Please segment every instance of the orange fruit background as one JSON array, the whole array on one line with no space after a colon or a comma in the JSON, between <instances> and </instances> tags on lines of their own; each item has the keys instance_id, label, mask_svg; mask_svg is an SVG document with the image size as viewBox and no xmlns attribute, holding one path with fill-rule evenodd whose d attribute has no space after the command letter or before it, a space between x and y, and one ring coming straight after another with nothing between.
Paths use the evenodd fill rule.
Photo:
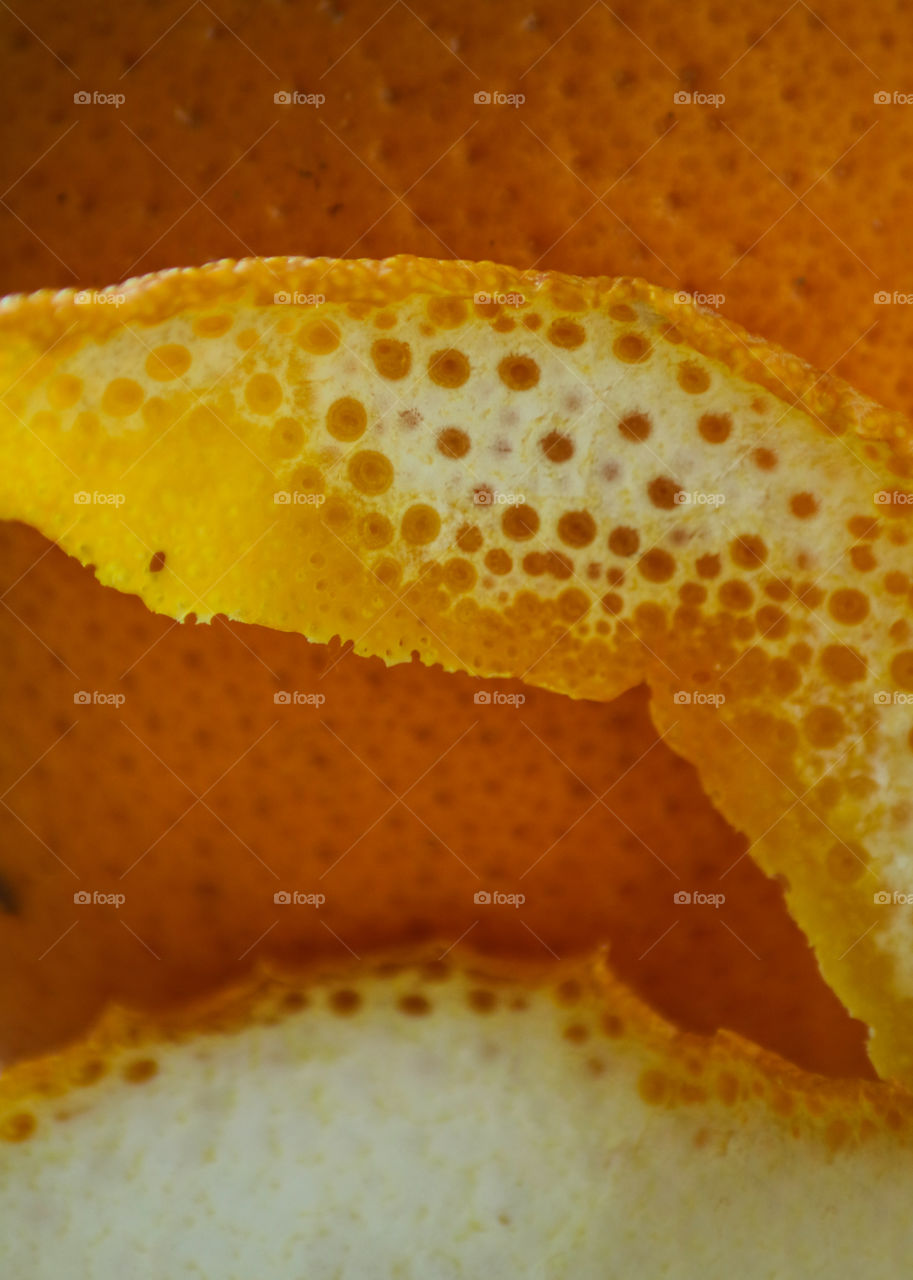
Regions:
<instances>
[{"instance_id":1,"label":"orange fruit background","mask_svg":"<svg viewBox=\"0 0 913 1280\"><path fill-rule=\"evenodd\" d=\"M107 284L144 271L250 254L463 257L590 274L632 274L715 299L721 313L904 410L913 396L905 353L913 339L913 249L906 218L913 106L903 101L913 36L899 10L758 3L744 14L722 6L535 4L100 4L87 11L47 0L0 13L4 57L0 264L3 291ZM483 951L563 957L607 941L619 973L670 1017L698 1030L730 1026L819 1071L867 1074L862 1034L827 990L775 884L765 881L701 793L694 772L655 740L641 690L608 707L567 702L529 689L521 717L481 716L471 681L414 668L386 672L379 665L237 624L181 628L110 592L28 529L3 528L0 647L5 672L0 823L0 1022L6 1055L30 1053L78 1033L108 997L164 1001L239 975L261 955L365 954L394 940L470 935ZM680 886L714 892L725 882L726 906L675 913L672 895ZM328 700L321 710L275 707L275 688L321 686ZM276 887L314 892L327 883L320 915L273 904ZM527 893L524 908L479 910L472 899L477 886ZM123 691L123 709L76 706L72 695L81 688ZM77 906L72 895L81 889L125 893L122 908ZM276 94L322 95L324 102L276 102ZM523 103L475 101L477 95L523 95Z\"/></svg>"}]
</instances>

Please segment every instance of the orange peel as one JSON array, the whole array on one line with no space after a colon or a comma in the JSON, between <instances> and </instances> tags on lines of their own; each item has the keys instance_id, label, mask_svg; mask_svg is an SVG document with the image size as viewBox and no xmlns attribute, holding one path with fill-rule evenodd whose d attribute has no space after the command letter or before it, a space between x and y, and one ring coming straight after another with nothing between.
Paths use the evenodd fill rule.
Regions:
<instances>
[{"instance_id":1,"label":"orange peel","mask_svg":"<svg viewBox=\"0 0 913 1280\"><path fill-rule=\"evenodd\" d=\"M322 969L303 976L264 970L253 982L196 1007L150 1019L112 1008L84 1042L50 1058L18 1065L0 1081L0 1157L7 1264L16 1275L47 1276L91 1260L92 1272L116 1272L126 1256L137 1279L205 1266L206 1274L283 1277L303 1269L327 1274L476 1275L491 1269L510 1274L603 1275L609 1258L620 1273L720 1277L812 1274L894 1276L913 1243L905 1191L913 1174L912 1103L906 1091L881 1083L835 1082L804 1074L729 1033L709 1041L676 1032L616 982L602 962L506 973L455 951L447 960Z\"/></svg>"},{"instance_id":2,"label":"orange peel","mask_svg":"<svg viewBox=\"0 0 913 1280\"><path fill-rule=\"evenodd\" d=\"M81 285L240 254L274 256L317 244L330 256L382 258L397 252L500 261L589 275L637 275L714 300L727 317L847 379L883 403L911 412L913 389L905 355L913 344L913 306L876 304L875 291L907 291L913 274L913 250L906 217L908 174L901 159L913 148L913 117L900 104L913 51L913 34L886 3L867 9L758 0L746 11L703 0L684 11L665 2L622 9L585 3L466 0L458 11L442 3L379 9L368 0L213 17L205 7L169 0L154 8L97 0L95 27L52 0L31 0L28 14L13 3L0 11L0 26L9 49L3 88L18 125L4 140L3 292ZM121 106L73 105L73 88L123 91ZM276 104L276 91L300 87L326 93L321 107ZM522 107L479 103L475 94L497 88L522 91ZM201 74L220 90L201 98Z\"/></svg>"},{"instance_id":3,"label":"orange peel","mask_svg":"<svg viewBox=\"0 0 913 1280\"><path fill-rule=\"evenodd\" d=\"M411 663L393 667L284 632L219 619L211 625L182 625L95 581L92 572L22 522L0 523L0 648L5 676L0 733L0 1028L0 1058L42 1054L86 1030L107 1001L148 1008L238 981L257 959L311 962L354 952L364 958L393 945L466 936L480 955L528 959L584 957L608 940L615 973L663 1015L693 1032L726 1027L806 1068L832 1076L870 1075L863 1024L852 1020L821 977L808 943L785 909L781 887L743 856L747 842L712 808L692 768L656 735L643 685L608 704L574 701L514 680L485 682ZM277 888L325 893L321 909L274 904ZM476 905L478 890L523 894L523 906ZM323 705L274 704L281 690L322 695ZM123 896L120 906L74 905L75 892ZM673 897L682 888L726 903L682 906ZM514 695L517 705L476 705L477 694Z\"/></svg>"},{"instance_id":4,"label":"orange peel","mask_svg":"<svg viewBox=\"0 0 913 1280\"><path fill-rule=\"evenodd\" d=\"M814 944L824 976L849 1009L872 1027L871 1057L882 1074L913 1079L913 974L901 844L909 832L910 725L906 699L913 686L907 541L910 424L837 381L661 289L631 280L584 279L494 266L400 258L383 262L286 259L227 262L140 279L84 302L71 292L10 299L0 313L3 402L0 513L30 522L114 586L177 618L221 614L326 641L338 636L393 665L417 653L423 662L480 675L513 676L571 696L606 700L647 679L655 721L680 753L694 762L715 805L749 839L762 869L785 880L788 905Z\"/></svg>"}]
</instances>

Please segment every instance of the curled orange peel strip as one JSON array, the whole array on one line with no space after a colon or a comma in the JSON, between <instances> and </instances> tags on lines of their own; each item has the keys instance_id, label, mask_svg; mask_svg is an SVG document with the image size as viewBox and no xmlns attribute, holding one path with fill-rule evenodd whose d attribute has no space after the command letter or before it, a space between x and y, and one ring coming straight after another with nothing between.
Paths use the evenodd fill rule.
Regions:
<instances>
[{"instance_id":1,"label":"curled orange peel strip","mask_svg":"<svg viewBox=\"0 0 913 1280\"><path fill-rule=\"evenodd\" d=\"M371 964L293 974L265 969L249 984L190 1009L149 1018L112 1007L85 1041L50 1058L17 1065L0 1082L0 1172L6 1260L15 1275L43 1276L89 1263L93 1274L113 1274L126 1256L137 1279L185 1270L207 1275L376 1274L472 1276L494 1265L506 1274L604 1275L609 1261L619 1274L702 1276L895 1275L913 1240L906 1204L913 1167L913 1105L907 1092L891 1084L826 1080L800 1071L728 1032L709 1040L675 1031L612 978L602 961L522 971L485 964L458 950L446 960L390 957Z\"/></svg>"},{"instance_id":2,"label":"curled orange peel strip","mask_svg":"<svg viewBox=\"0 0 913 1280\"><path fill-rule=\"evenodd\" d=\"M913 1080L913 873L902 851L909 842L913 665L908 517L911 512L910 422L696 306L637 280L592 279L404 257L382 262L286 259L225 262L146 277L99 294L45 293L5 300L0 311L0 515L30 522L113 586L176 618L222 614L327 641L336 635L392 664L410 659L485 676L512 676L575 697L608 700L643 679L651 684L655 723L681 755L694 762L715 805L752 840L751 851L765 872L783 879L789 907L815 946L823 974L851 1012L872 1027L871 1056L882 1075Z\"/></svg>"}]
</instances>

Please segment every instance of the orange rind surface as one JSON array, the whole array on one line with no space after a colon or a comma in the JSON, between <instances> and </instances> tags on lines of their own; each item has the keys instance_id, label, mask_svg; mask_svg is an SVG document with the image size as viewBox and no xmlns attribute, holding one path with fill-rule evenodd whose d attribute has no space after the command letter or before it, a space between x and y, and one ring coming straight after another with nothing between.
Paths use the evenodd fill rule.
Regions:
<instances>
[{"instance_id":1,"label":"orange rind surface","mask_svg":"<svg viewBox=\"0 0 913 1280\"><path fill-rule=\"evenodd\" d=\"M2 777L3 907L0 1019L6 1056L40 1053L84 1031L107 1001L157 1007L242 977L263 955L293 960L336 959L439 936L500 958L566 960L610 941L614 971L664 1014L696 1032L726 1026L812 1070L847 1077L869 1073L863 1024L851 1021L823 981L806 940L786 912L781 889L744 856L747 843L711 808L694 771L654 732L642 686L608 704L572 701L516 681L482 682L409 663L390 668L339 645L311 645L299 636L217 619L210 625L179 624L98 583L91 572L23 524L6 522L0 540L3 580L0 637L5 675ZM325 895L322 906L275 903L276 891ZM479 892L523 895L520 905L475 902ZM683 907L674 900L682 888L707 900ZM477 703L477 694L514 696L515 703ZM303 700L276 704L276 693L293 691Z\"/></svg>"},{"instance_id":2,"label":"orange rind surface","mask_svg":"<svg viewBox=\"0 0 913 1280\"><path fill-rule=\"evenodd\" d=\"M905 690L873 683L879 668L910 647L904 510L908 425L801 362L840 376L890 409L910 412L913 248L908 222L911 31L887 7L639 4L369 4L365 0L263 9L229 3L79 6L12 2L0 11L6 130L0 156L1 292L86 288L96 302L19 302L4 340L14 379L28 361L16 329L76 320L15 412L51 388L44 372L118 333L94 289L107 281L225 258L321 253L333 259L410 253L604 277L641 276L718 308L719 320L673 303L688 348L793 410L762 440L746 528L781 495L766 546L809 555L784 596L777 564L684 578L693 544L666 545L676 565L666 623L605 669L644 682L608 702L562 696L520 680L442 671L475 652L397 664L238 619L269 604L249 567L226 579L224 609L202 626L220 550L239 534L237 494L260 492L270 466L289 495L287 457L205 437L139 499L149 557L133 533L102 520L91 532L111 555L65 545L59 461L30 455L35 515L0 527L0 1056L6 1063L84 1036L84 1044L5 1071L0 1087L3 1216L13 1269L36 1276L128 1268L230 1270L253 1242L260 1247L244 1276L307 1239L307 1258L359 1277L417 1258L418 1274L606 1274L607 1258L629 1273L899 1275L907 1265L908 1094L891 1084L837 1082L801 1072L724 1033L710 1041L673 1031L584 956L608 942L614 975L682 1029L731 1028L815 1073L866 1076L866 1037L880 1072L909 1078L907 944ZM823 623L865 657L866 683L837 704L809 650ZM81 440L43 436L80 475L131 457L101 414ZM670 680L689 668L721 682L736 723ZM143 371L166 400L200 369L196 333L191 371L159 356ZM631 608L652 603L629 555L603 590ZM738 416L689 440L709 457L743 447ZM391 946L413 959L436 937L428 968L371 971ZM711 636L712 667L693 618L723 604L732 619ZM216 293L231 279L229 310L248 303L253 279L222 265ZM646 507L642 488L627 510L666 533L680 513ZM667 294L637 285L636 305L667 321ZM274 903L276 888L327 895L321 906ZM632 461L657 445L656 421L648 438L615 437ZM175 586L176 530L198 576ZM313 1187L302 1135L334 1174ZM209 1006L175 1007L228 982L237 989ZM479 889L524 895L523 905L474 902ZM613 642L626 614L589 612ZM192 1173L158 1199L161 1167ZM321 106L277 101L277 90L323 95ZM556 471L576 474L563 442L551 441ZM493 90L524 95L519 107L474 99ZM370 621L375 580L349 603ZM784 902L813 939L840 1006ZM278 312L266 273L253 306ZM447 461L450 474L476 465L476 447ZM531 579L560 593L579 584L545 573ZM450 293L462 268L451 263L433 287ZM892 497L861 518L868 486ZM121 375L101 359L85 386ZM429 1188L446 1188L449 1213L436 1215ZM306 964L305 976L277 977L276 962ZM765 437L780 411L746 420ZM454 1203L479 1208L467 1233ZM299 258L299 285L321 289ZM130 469L157 478L153 455ZM285 582L293 556L268 566ZM203 467L208 442L226 461ZM280 1229L261 1237L281 1201ZM243 1152L224 1140L241 1124Z\"/></svg>"},{"instance_id":3,"label":"orange rind surface","mask_svg":"<svg viewBox=\"0 0 913 1280\"><path fill-rule=\"evenodd\" d=\"M626 6L582 0L520 0L376 4L369 0L259 9L231 0L202 4L165 0L153 7L98 0L90 23L81 9L53 0L32 0L0 11L6 60L0 94L10 126L0 158L3 292L100 285L137 274L231 257L307 254L380 258L403 252L594 275L634 275L712 299L726 317L839 375L886 405L911 412L913 388L906 354L913 348L913 254L907 208L913 116L906 99L913 35L892 7L756 0L745 10L700 0L685 11L662 0ZM497 93L524 96L520 104L483 100Z\"/></svg>"},{"instance_id":4,"label":"orange rind surface","mask_svg":"<svg viewBox=\"0 0 913 1280\"><path fill-rule=\"evenodd\" d=\"M382 263L305 260L229 263L127 283L119 308L58 293L8 300L0 317L5 383L3 514L32 523L115 587L176 618L226 616L327 642L337 638L392 665L410 658L483 677L511 677L574 697L607 701L646 679L655 721L671 744L696 766L708 794L768 874L781 877L789 907L814 944L824 976L853 1014L873 1027L872 1058L884 1074L910 1078L909 953L902 844L912 816L904 796L911 749L908 698L913 683L907 541L910 424L831 378L651 286L401 258Z\"/></svg>"}]
</instances>

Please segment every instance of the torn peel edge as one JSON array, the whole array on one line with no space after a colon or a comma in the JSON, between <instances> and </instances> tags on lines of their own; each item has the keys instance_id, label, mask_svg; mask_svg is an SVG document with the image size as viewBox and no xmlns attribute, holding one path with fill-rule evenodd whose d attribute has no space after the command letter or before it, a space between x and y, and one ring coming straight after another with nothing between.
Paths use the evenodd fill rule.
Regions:
<instances>
[{"instance_id":1,"label":"torn peel edge","mask_svg":"<svg viewBox=\"0 0 913 1280\"><path fill-rule=\"evenodd\" d=\"M913 1095L897 1083L828 1077L805 1071L728 1029L708 1037L676 1028L612 974L606 947L584 960L548 964L499 960L480 956L464 945L427 944L375 954L370 960L285 967L272 961L260 964L249 979L204 998L149 1012L111 1004L84 1037L54 1053L16 1063L0 1077L0 1137L8 1143L26 1142L43 1123L53 1123L54 1107L117 1075L126 1083L139 1084L157 1075L157 1059L178 1046L214 1042L310 1013L353 1018L378 992L394 1019L434 1016L434 992L457 983L468 1010L483 1018L496 1007L521 1013L534 1001L545 1001L563 1026L562 1037L585 1057L607 1058L636 1044L646 1061L637 1083L641 1100L664 1109L699 1107L714 1099L732 1108L766 1107L770 1121L827 1149L859 1147L881 1131L913 1150ZM599 1077L602 1067L589 1068Z\"/></svg>"},{"instance_id":2,"label":"torn peel edge","mask_svg":"<svg viewBox=\"0 0 913 1280\"><path fill-rule=\"evenodd\" d=\"M615 973L674 1024L705 1035L724 1025L813 1073L874 1079L865 1049L866 1028L851 1019L821 978L813 954L783 904L781 889L744 858L726 880L725 920L750 950L721 927L705 931L707 912L674 907L668 870L629 838L632 828L690 884L706 888L744 852L744 841L716 814L691 768L655 740L644 686L609 704L583 704L511 682L500 690L523 691L522 727L512 714L490 715L475 706L469 677L348 656L324 682L322 675L345 653L340 646L313 646L296 634L227 625L172 627L134 598L99 586L90 572L25 525L0 525L0 560L16 587L5 601L89 685L105 690L128 659L159 640L156 664L138 668L121 716L140 736L108 733L105 714L75 712L81 723L47 760L48 773L17 788L17 807L26 820L48 794L71 836L55 850L69 863L81 830L95 830L93 862L77 864L87 882L106 864L105 848L126 867L145 845L140 822L155 834L175 816L156 784L158 755L189 780L226 768L263 729L270 731L233 771L231 811L222 814L284 879L304 880L326 869L319 851L346 848L376 816L370 774L353 774L348 747L327 738L325 720L361 759L384 763L385 780L400 792L429 761L470 731L435 767L435 788L422 791L422 817L453 850L471 850L470 863L482 879L519 875L538 852L536 828L566 829L581 815L575 773L598 792L620 779L608 799L620 822L599 805L540 863L520 921L510 913L471 910L459 861L439 858L420 840L386 845L382 822L333 873L329 925L362 957L406 939L412 908L423 911L431 934L456 939L477 918L471 937L479 954L530 956L544 938L556 956L578 957L610 938ZM149 972L132 938L115 920L100 918L40 964L34 961L48 943L27 887L34 854L28 840L13 838L3 867L21 898L22 956L21 977L5 994L9 1059L43 1054L96 1020L99 983L77 977L89 953L117 971L107 984L110 999L149 1007L190 994L183 976L201 964L213 983L235 979L237 955L274 920L255 859L219 840L218 908L207 878L202 889L191 869L203 825L181 823L160 847L140 898L131 892L131 928L157 951L161 915L181 949ZM0 618L12 687L7 719L15 761L35 759L53 733L68 682L27 678L48 665L11 612ZM281 685L315 689L334 681L318 720L271 706L277 674ZM263 799L281 771L305 783L317 767L325 780L321 798L303 809L299 786L280 787L269 807ZM45 1013L36 1020L34 1001L46 987L49 961L53 970ZM310 833L305 849L292 834L303 813ZM49 881L34 905L61 901ZM189 668L207 672L188 699ZM279 953L276 930L262 946L264 957ZM369 920L358 922L359 902L372 902ZM365 900L363 885L376 873L379 882ZM676 929L640 959L674 920ZM187 869L179 887L166 869ZM651 746L641 765L621 776ZM472 746L484 730L485 751Z\"/></svg>"}]
</instances>

